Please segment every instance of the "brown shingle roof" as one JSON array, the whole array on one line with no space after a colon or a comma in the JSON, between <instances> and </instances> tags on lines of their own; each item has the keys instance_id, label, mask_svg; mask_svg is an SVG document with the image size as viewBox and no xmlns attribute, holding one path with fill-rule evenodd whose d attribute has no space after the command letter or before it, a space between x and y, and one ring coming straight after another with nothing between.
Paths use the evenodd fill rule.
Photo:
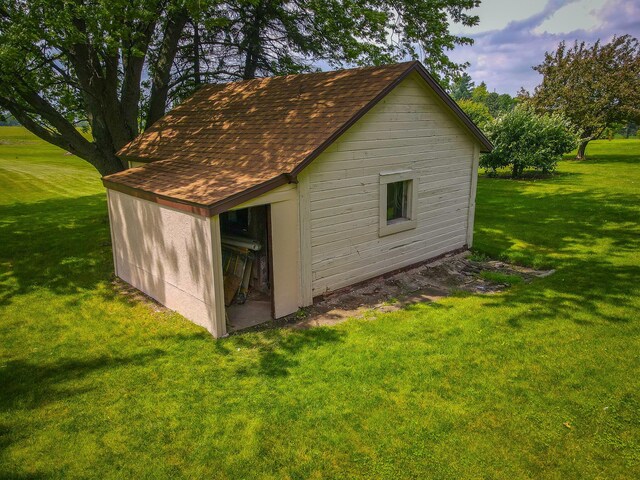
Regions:
<instances>
[{"instance_id":1,"label":"brown shingle roof","mask_svg":"<svg viewBox=\"0 0 640 480\"><path fill-rule=\"evenodd\" d=\"M179 204L196 206L190 210L205 214L214 214L288 181L401 80L414 70L418 71L447 103L452 102L417 61L384 66L267 78L217 85L204 86L182 104L171 111L117 153L127 160L152 162L103 178L105 186L152 199L171 199ZM485 146L490 149L490 144L454 103L452 107Z\"/></svg>"}]
</instances>

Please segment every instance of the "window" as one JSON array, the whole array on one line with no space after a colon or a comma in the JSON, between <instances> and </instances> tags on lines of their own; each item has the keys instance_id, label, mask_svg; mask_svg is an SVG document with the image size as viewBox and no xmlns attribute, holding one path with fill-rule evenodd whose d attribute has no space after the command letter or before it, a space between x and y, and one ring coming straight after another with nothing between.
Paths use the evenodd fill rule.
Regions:
<instances>
[{"instance_id":1,"label":"window","mask_svg":"<svg viewBox=\"0 0 640 480\"><path fill-rule=\"evenodd\" d=\"M379 235L383 236L415 228L417 224L417 216L416 212L417 202L417 182L414 174L410 171L401 171L397 172L382 172L380 175L380 218Z\"/></svg>"},{"instance_id":2,"label":"window","mask_svg":"<svg viewBox=\"0 0 640 480\"><path fill-rule=\"evenodd\" d=\"M410 185L410 179L405 181L395 182L387 184L387 207L386 216L387 224L393 223L404 219L408 219L408 192Z\"/></svg>"}]
</instances>

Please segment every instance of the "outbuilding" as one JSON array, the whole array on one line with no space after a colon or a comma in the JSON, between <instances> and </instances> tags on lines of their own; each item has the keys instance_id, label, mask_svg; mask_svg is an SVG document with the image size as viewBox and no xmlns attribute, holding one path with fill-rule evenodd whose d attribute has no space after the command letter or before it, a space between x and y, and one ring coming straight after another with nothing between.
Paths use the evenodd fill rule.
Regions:
<instances>
[{"instance_id":1,"label":"outbuilding","mask_svg":"<svg viewBox=\"0 0 640 480\"><path fill-rule=\"evenodd\" d=\"M383 66L259 79L204 86L118 152L131 168L102 179L107 192L116 276L219 337L229 329L287 315L313 303L314 297L472 245L478 160L480 152L491 150L491 143L417 61Z\"/></svg>"}]
</instances>

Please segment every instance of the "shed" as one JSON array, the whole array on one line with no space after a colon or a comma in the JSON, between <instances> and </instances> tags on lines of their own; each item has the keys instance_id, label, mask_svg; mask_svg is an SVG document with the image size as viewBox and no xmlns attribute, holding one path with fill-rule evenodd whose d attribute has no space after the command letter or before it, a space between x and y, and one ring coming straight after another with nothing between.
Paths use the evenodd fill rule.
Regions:
<instances>
[{"instance_id":1,"label":"shed","mask_svg":"<svg viewBox=\"0 0 640 480\"><path fill-rule=\"evenodd\" d=\"M266 78L204 86L118 152L131 168L102 178L107 191L115 270L120 278L219 337L227 334L227 329L285 316L313 303L314 297L472 245L477 172L479 153L492 149L490 142L417 61L383 66Z\"/></svg>"}]
</instances>

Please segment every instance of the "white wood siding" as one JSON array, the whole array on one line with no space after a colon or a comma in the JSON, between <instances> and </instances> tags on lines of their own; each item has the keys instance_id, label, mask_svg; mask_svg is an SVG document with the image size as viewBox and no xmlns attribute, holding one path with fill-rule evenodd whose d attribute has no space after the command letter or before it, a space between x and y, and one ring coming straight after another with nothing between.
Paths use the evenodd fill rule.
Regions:
<instances>
[{"instance_id":1,"label":"white wood siding","mask_svg":"<svg viewBox=\"0 0 640 480\"><path fill-rule=\"evenodd\" d=\"M308 184L308 200L301 198L301 209L307 209L311 235L311 282L314 296L376 276L438 255L465 245L470 237L468 229L473 227L473 218L468 214L474 205L475 185L472 181L477 148L476 142L461 123L416 75L407 78L315 160L301 175L301 182ZM410 169L417 173L418 203L418 220L416 229L379 237L379 173L393 169Z\"/></svg>"}]
</instances>

